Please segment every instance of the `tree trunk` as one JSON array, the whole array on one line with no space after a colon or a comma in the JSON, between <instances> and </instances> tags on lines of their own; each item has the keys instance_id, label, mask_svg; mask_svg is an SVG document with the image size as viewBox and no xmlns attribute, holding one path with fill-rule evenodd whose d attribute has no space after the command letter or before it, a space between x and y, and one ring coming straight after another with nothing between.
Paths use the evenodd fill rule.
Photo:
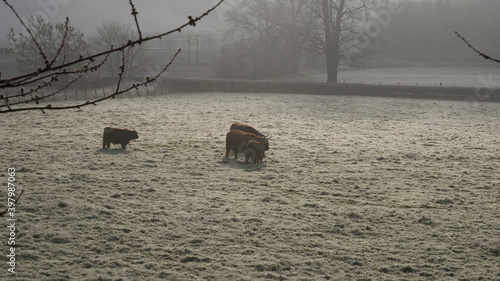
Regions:
<instances>
[{"instance_id":1,"label":"tree trunk","mask_svg":"<svg viewBox=\"0 0 500 281\"><path fill-rule=\"evenodd\" d=\"M341 22L344 8L345 0L341 0L337 8L335 22L333 21L332 14L330 8L330 0L322 0L322 10L324 19L325 35L325 51L327 66L327 83L336 83L338 79L338 67L340 60L340 44Z\"/></svg>"}]
</instances>

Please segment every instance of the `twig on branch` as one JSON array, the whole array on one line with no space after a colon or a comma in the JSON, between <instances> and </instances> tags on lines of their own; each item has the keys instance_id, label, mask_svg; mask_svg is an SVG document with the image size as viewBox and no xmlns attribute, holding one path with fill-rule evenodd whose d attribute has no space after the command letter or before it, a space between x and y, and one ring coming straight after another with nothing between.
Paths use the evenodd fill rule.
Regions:
<instances>
[{"instance_id":1,"label":"twig on branch","mask_svg":"<svg viewBox=\"0 0 500 281\"><path fill-rule=\"evenodd\" d=\"M62 92L68 88L73 84L82 78L85 75L80 71L66 71L57 74L64 74L64 75L73 74L80 74L75 78L58 90L54 91L50 94L40 96L36 95L37 92L46 87L52 85L52 83L58 81L58 75L56 74L50 73L45 76L40 77L33 81L29 81L26 85L31 84L34 82L49 78L51 79L45 82L41 85L35 88L32 88L26 92L22 87L20 90L20 94L13 95L6 97L0 95L0 97L5 103L0 105L0 113L5 113L12 112L12 106L28 103L34 101L38 105L41 100L53 97ZM87 67L91 64L89 63L82 68L86 71L95 71L104 64L109 56L109 53L104 60L100 63L91 67ZM29 96L29 94L30 98L21 100L21 98ZM18 101L13 102L11 101L18 97ZM31 96L35 93L35 97ZM8 109L1 109L6 107Z\"/></svg>"},{"instance_id":2,"label":"twig on branch","mask_svg":"<svg viewBox=\"0 0 500 281\"><path fill-rule=\"evenodd\" d=\"M16 83L11 84L3 88L14 88L35 83L36 82L41 81L45 79L51 78L55 81L59 81L58 76L63 75L76 74L89 71L92 72L97 71L97 69L101 67L108 59L110 54L107 54L105 58L99 63L95 65L90 66L93 61L91 63L90 61L80 69L73 70L69 70L63 69L59 71L49 72L45 73L43 76L39 76L30 80L31 78L20 81ZM11 96L12 97L24 96L30 92L20 94ZM52 84L48 83L49 84L45 86L49 86Z\"/></svg>"},{"instance_id":3,"label":"twig on branch","mask_svg":"<svg viewBox=\"0 0 500 281\"><path fill-rule=\"evenodd\" d=\"M132 12L131 14L133 15L136 25L139 37L139 39L142 39L142 34L140 28L140 27L137 16L138 14L138 13L132 1L133 0L130 0L129 3L131 6Z\"/></svg>"},{"instance_id":4,"label":"twig on branch","mask_svg":"<svg viewBox=\"0 0 500 281\"><path fill-rule=\"evenodd\" d=\"M490 60L495 62L500 63L500 59L497 59L492 57L487 54L482 52L476 48L470 43L468 42L466 38L461 35L456 31L455 30L455 34L462 40L473 50L479 55L485 59Z\"/></svg>"},{"instance_id":5,"label":"twig on branch","mask_svg":"<svg viewBox=\"0 0 500 281\"><path fill-rule=\"evenodd\" d=\"M123 50L121 51L122 55L122 63L119 68L120 68L119 77L119 79L116 88L115 92L119 92L120 90L120 86L125 72L126 64L125 62L126 58L125 51Z\"/></svg>"},{"instance_id":6,"label":"twig on branch","mask_svg":"<svg viewBox=\"0 0 500 281\"><path fill-rule=\"evenodd\" d=\"M68 33L69 27L69 19L70 18L66 17L64 33L63 38L62 37L61 43L56 54L53 59L50 63L50 65L52 65L54 64L61 53L63 49L64 48Z\"/></svg>"},{"instance_id":7,"label":"twig on branch","mask_svg":"<svg viewBox=\"0 0 500 281\"><path fill-rule=\"evenodd\" d=\"M67 89L73 84L79 80L84 76L84 74L80 74L80 75L73 79L68 83L64 86L58 90L53 92L53 93L46 95L40 96L34 95L36 96L26 100L21 100L17 102L10 103L10 100L4 99L5 104L4 105L0 105L0 108L4 107L8 107L10 109L8 110L0 109L0 113L5 113L17 111L21 111L17 109L12 109L11 106L14 106L22 104L29 103L33 101L38 105L41 100L50 98L62 92ZM37 90L30 90L30 95L34 93L40 89L35 89ZM23 97L28 95L25 94L23 95L16 95L15 97L19 97L17 98ZM26 110L34 110L35 108L26 107ZM37 109L41 109L39 110L47 109L45 107L43 108L36 108ZM12 99L14 96L10 96L12 97L7 97L11 99Z\"/></svg>"},{"instance_id":8,"label":"twig on branch","mask_svg":"<svg viewBox=\"0 0 500 281\"><path fill-rule=\"evenodd\" d=\"M20 108L13 108L9 110L0 110L0 113L16 112L34 110L41 110L43 113L46 110L57 110L78 109L85 106L90 105L97 105L97 103L101 102L108 99L113 98L117 96L139 87L144 86L157 80L171 65L175 59L181 51L180 48L175 54L170 61L156 76L152 77L147 77L145 81L135 84L122 90L116 89L114 93L106 96L102 98L92 100L88 100L82 103L68 106L60 106L56 107L49 104L45 106L40 106ZM70 85L65 86L69 87Z\"/></svg>"}]
</instances>

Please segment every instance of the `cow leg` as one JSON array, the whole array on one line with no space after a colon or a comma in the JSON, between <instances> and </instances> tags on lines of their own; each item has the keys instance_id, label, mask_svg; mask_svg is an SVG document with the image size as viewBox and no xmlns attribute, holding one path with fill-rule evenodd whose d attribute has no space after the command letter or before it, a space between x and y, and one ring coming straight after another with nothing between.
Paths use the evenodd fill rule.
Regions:
<instances>
[{"instance_id":1,"label":"cow leg","mask_svg":"<svg viewBox=\"0 0 500 281\"><path fill-rule=\"evenodd\" d=\"M238 149L237 147L233 147L229 149L232 150L234 154L236 160L237 158L238 160ZM227 156L229 154L228 152Z\"/></svg>"},{"instance_id":2,"label":"cow leg","mask_svg":"<svg viewBox=\"0 0 500 281\"><path fill-rule=\"evenodd\" d=\"M231 148L227 146L226 145L226 150L225 157L228 158L229 156L229 152L230 154Z\"/></svg>"},{"instance_id":3,"label":"cow leg","mask_svg":"<svg viewBox=\"0 0 500 281\"><path fill-rule=\"evenodd\" d=\"M122 149L126 149L126 145L128 145L126 143L122 143L121 145Z\"/></svg>"}]
</instances>

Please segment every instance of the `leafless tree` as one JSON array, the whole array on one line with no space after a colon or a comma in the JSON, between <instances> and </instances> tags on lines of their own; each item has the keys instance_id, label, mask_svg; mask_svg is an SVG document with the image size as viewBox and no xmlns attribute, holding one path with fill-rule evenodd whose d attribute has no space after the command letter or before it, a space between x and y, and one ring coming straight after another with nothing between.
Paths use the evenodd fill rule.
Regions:
<instances>
[{"instance_id":1,"label":"leafless tree","mask_svg":"<svg viewBox=\"0 0 500 281\"><path fill-rule=\"evenodd\" d=\"M301 55L305 52L325 57L328 75L328 82L337 82L338 64L342 61L349 63L365 56L373 49L359 46L366 42L360 42L370 21L380 10L388 4L389 0L240 0L235 8L226 15L231 27L228 34L239 39L239 49L248 49L248 53L255 53L259 50L264 53L272 54L271 59L267 59L257 65L269 64L261 71L267 71L277 64L271 61L279 56L288 55L284 61L293 63L285 64L287 69L297 70ZM372 37L369 41L375 41Z\"/></svg>"},{"instance_id":2,"label":"leafless tree","mask_svg":"<svg viewBox=\"0 0 500 281\"><path fill-rule=\"evenodd\" d=\"M302 20L304 5L302 0L241 0L230 10L226 14L226 19L230 27L226 35L226 39L232 39L233 46L229 48L233 54L238 55L238 52L244 54L241 58L249 58L253 71L245 78L260 78L297 72L300 53L304 44L303 35L309 29L302 26L306 22ZM224 56L221 64L226 65L233 62ZM242 71L237 67L231 74Z\"/></svg>"},{"instance_id":3,"label":"leafless tree","mask_svg":"<svg viewBox=\"0 0 500 281\"><path fill-rule=\"evenodd\" d=\"M227 20L231 25L227 36L237 37L249 41L254 41L259 42L259 47L266 51L273 49L282 38L280 30L279 7L275 6L275 1L257 0L242 0L235 8L226 14Z\"/></svg>"},{"instance_id":4,"label":"leafless tree","mask_svg":"<svg viewBox=\"0 0 500 281\"><path fill-rule=\"evenodd\" d=\"M316 27L310 31L310 45L311 49L323 54L326 58L327 72L327 82L337 82L338 70L338 66L342 59L349 60L349 55L359 55L359 53L354 54L350 54L349 50L356 47L363 29L369 21L372 15L383 7L389 1L383 0L303 0L311 12L311 16L316 19Z\"/></svg>"},{"instance_id":5,"label":"leafless tree","mask_svg":"<svg viewBox=\"0 0 500 281\"><path fill-rule=\"evenodd\" d=\"M0 113L8 113L32 110L62 110L74 108L79 108L90 105L94 105L105 100L115 97L133 89L146 85L158 79L167 69L179 53L180 48L169 62L155 75L146 77L144 81L128 86L122 86L126 65L126 56L130 49L138 45L167 36L173 33L178 32L189 26L195 26L199 21L221 5L224 0L220 0L217 4L198 17L188 16L187 22L174 29L151 36L143 37L137 16L138 12L132 0L129 1L137 33L137 39L124 42L117 46L110 46L107 50L89 55L82 54L76 59L68 60L58 63L57 59L61 56L63 47L67 44L67 32L69 28L69 19L67 18L65 25L65 33L54 57L46 53L37 39L9 1L3 0L4 4L14 13L29 35L39 52L43 62L42 66L31 72L10 78L4 79L0 76L0 100L4 101L0 105ZM121 54L122 62L119 71L116 86L113 92L104 97L68 105L55 106L51 104L41 105L40 102L59 94L83 77L86 73L95 71L101 67L111 55L116 53ZM75 76L58 89L52 89L53 84L63 76ZM18 93L7 96L6 89L19 89ZM50 91L44 93L43 89Z\"/></svg>"},{"instance_id":6,"label":"leafless tree","mask_svg":"<svg viewBox=\"0 0 500 281\"><path fill-rule=\"evenodd\" d=\"M79 55L87 52L88 45L84 38L84 34L67 23L61 23L53 24L47 21L42 16L31 16L26 24L38 43L38 45L49 58L56 58L54 63L61 64L65 60L69 61L77 59ZM21 72L31 72L43 66L44 62L36 45L30 36L24 33L17 34L12 27L7 36L11 46L2 51L9 55L15 55L17 58L18 67ZM59 47L64 39L66 42L60 51ZM61 54L56 57L58 50Z\"/></svg>"},{"instance_id":7,"label":"leafless tree","mask_svg":"<svg viewBox=\"0 0 500 281\"><path fill-rule=\"evenodd\" d=\"M117 46L124 42L134 37L134 31L126 25L113 21L105 21L97 28L95 33L90 36L88 40L91 50L95 52L102 52L107 50L111 46ZM129 49L126 58L126 67L124 71L124 76L126 79L130 79L134 77L144 69L146 61L147 44L141 44ZM103 68L111 77L120 71L120 67L122 63L122 59L119 53L114 53L109 56Z\"/></svg>"}]
</instances>

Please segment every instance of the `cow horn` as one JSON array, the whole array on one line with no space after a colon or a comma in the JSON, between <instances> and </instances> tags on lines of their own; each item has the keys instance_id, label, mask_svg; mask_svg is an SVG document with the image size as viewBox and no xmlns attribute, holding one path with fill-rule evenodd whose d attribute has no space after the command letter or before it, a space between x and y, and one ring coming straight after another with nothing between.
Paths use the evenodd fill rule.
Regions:
<instances>
[{"instance_id":1,"label":"cow horn","mask_svg":"<svg viewBox=\"0 0 500 281\"><path fill-rule=\"evenodd\" d=\"M272 138L272 134L271 133L270 135L265 137L269 140Z\"/></svg>"}]
</instances>

